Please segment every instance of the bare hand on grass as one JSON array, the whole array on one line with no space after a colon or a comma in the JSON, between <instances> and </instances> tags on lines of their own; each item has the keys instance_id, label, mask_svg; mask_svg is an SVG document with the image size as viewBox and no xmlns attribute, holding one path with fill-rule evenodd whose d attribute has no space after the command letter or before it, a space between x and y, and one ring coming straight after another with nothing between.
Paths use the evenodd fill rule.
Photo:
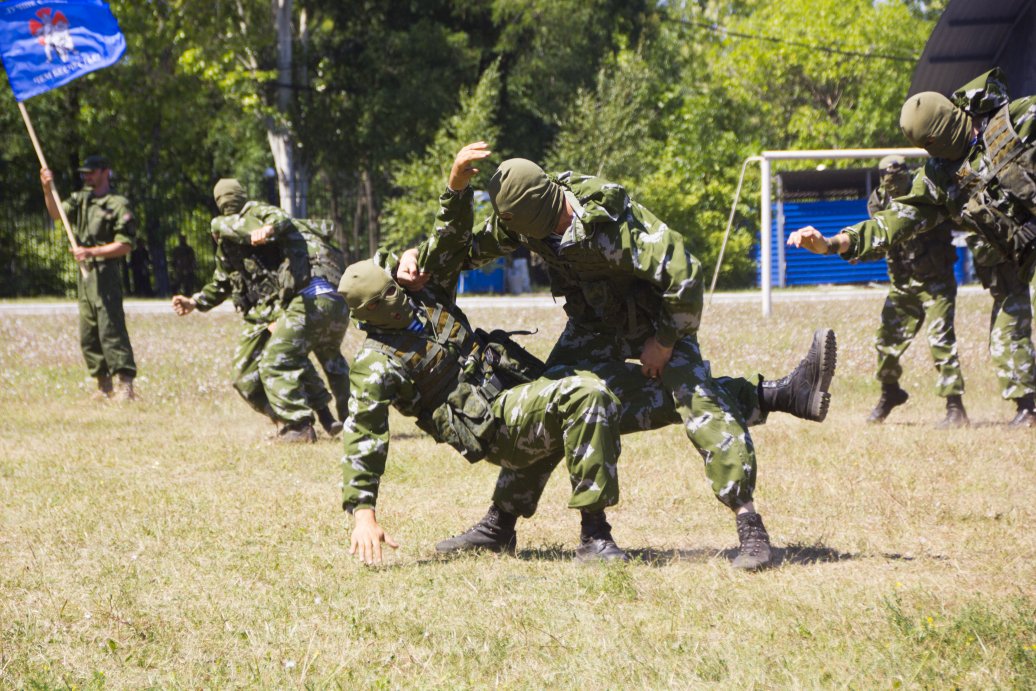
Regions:
<instances>
[{"instance_id":1,"label":"bare hand on grass","mask_svg":"<svg viewBox=\"0 0 1036 691\"><path fill-rule=\"evenodd\" d=\"M359 509L354 512L355 525L352 532L350 554L354 555L364 563L370 565L382 563L382 542L395 549L399 546L391 537L384 532L378 523L373 509Z\"/></svg>"}]
</instances>

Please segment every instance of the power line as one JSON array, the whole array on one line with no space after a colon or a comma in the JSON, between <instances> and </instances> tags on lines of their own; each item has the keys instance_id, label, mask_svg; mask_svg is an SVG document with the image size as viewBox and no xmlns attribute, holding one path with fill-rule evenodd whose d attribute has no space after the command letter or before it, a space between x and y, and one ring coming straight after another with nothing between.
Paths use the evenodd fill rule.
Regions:
<instances>
[{"instance_id":1,"label":"power line","mask_svg":"<svg viewBox=\"0 0 1036 691\"><path fill-rule=\"evenodd\" d=\"M663 14L663 20L691 27L700 28L722 35L745 39L762 41L799 47L834 54L858 57L866 59L879 59L914 63L919 60L920 56L909 56L847 50L821 45L817 45L787 40L770 36L751 34L729 30L721 25L673 17Z\"/></svg>"}]
</instances>

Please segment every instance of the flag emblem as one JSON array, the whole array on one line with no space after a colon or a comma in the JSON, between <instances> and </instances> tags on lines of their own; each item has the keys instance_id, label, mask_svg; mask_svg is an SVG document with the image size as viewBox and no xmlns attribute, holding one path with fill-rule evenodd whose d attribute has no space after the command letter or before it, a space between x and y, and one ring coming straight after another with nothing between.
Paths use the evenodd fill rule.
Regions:
<instances>
[{"instance_id":1,"label":"flag emblem","mask_svg":"<svg viewBox=\"0 0 1036 691\"><path fill-rule=\"evenodd\" d=\"M0 54L16 99L20 101L61 86L79 77L117 62L125 52L126 42L107 3L102 0L8 0L0 3Z\"/></svg>"},{"instance_id":2,"label":"flag emblem","mask_svg":"<svg viewBox=\"0 0 1036 691\"><path fill-rule=\"evenodd\" d=\"M29 20L29 29L31 34L37 38L39 44L43 45L48 62L53 62L55 53L61 62L67 62L70 54L76 51L74 45L66 16L60 11L55 12L49 7L39 9L35 14L37 18Z\"/></svg>"}]
</instances>

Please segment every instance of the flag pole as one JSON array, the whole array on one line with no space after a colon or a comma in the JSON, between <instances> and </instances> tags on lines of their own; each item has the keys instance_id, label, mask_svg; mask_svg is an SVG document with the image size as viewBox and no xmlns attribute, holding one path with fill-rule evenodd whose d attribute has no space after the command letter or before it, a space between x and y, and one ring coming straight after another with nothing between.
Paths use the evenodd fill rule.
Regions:
<instances>
[{"instance_id":1,"label":"flag pole","mask_svg":"<svg viewBox=\"0 0 1036 691\"><path fill-rule=\"evenodd\" d=\"M32 124L28 113L23 103L20 100L17 104L42 168L49 168L42 149ZM52 195L57 207L61 221L73 250L78 249L79 245L73 233L56 186L52 182L49 186ZM79 268L84 277L89 273L83 263L78 262Z\"/></svg>"}]
</instances>

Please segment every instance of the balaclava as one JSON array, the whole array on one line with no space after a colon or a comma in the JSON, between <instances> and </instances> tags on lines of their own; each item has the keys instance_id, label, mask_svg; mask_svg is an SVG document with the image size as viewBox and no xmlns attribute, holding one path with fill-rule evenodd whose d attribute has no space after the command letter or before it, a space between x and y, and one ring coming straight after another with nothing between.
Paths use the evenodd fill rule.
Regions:
<instances>
[{"instance_id":1,"label":"balaclava","mask_svg":"<svg viewBox=\"0 0 1036 691\"><path fill-rule=\"evenodd\" d=\"M509 159L502 163L490 179L488 190L493 207L499 217L511 231L536 239L544 239L553 232L565 207L564 190L560 185L550 180L544 171L537 164L525 159Z\"/></svg>"}]
</instances>

